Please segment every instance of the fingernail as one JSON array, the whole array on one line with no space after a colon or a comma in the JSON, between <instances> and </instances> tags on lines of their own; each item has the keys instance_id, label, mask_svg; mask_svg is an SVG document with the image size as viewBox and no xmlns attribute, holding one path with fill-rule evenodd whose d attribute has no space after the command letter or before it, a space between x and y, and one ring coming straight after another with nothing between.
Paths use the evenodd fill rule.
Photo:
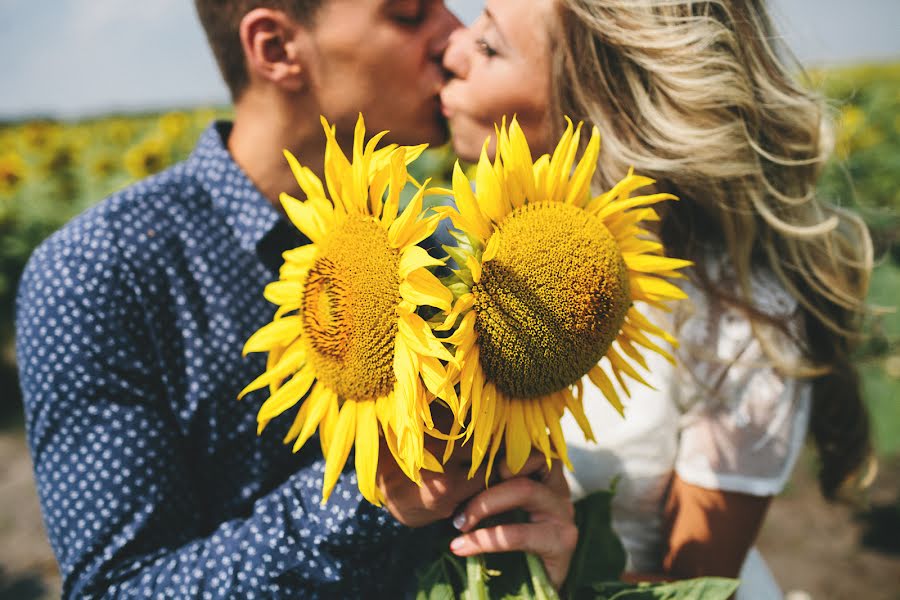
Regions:
<instances>
[{"instance_id":1,"label":"fingernail","mask_svg":"<svg viewBox=\"0 0 900 600\"><path fill-rule=\"evenodd\" d=\"M455 516L452 521L452 525L458 530L462 530L466 522L466 516L464 512L460 512Z\"/></svg>"},{"instance_id":2,"label":"fingernail","mask_svg":"<svg viewBox=\"0 0 900 600\"><path fill-rule=\"evenodd\" d=\"M451 541L450 545L450 549L455 552L462 550L466 546L466 542L465 538L461 536L462 537L458 537Z\"/></svg>"}]
</instances>

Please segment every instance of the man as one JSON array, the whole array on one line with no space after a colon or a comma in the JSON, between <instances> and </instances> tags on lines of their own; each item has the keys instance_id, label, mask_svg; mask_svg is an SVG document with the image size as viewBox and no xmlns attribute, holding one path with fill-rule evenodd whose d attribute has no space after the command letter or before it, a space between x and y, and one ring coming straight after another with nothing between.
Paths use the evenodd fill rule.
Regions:
<instances>
[{"instance_id":1,"label":"man","mask_svg":"<svg viewBox=\"0 0 900 600\"><path fill-rule=\"evenodd\" d=\"M324 148L320 113L336 124L340 135L351 135L357 114L363 110L371 130L392 129L397 143L441 142L447 137L437 97L443 78L440 60L449 32L459 24L439 0L286 0L267 2L198 0L197 9L235 101L235 125L219 124L205 133L191 159L167 172L116 195L70 224L37 250L23 279L18 305L19 351L30 438L45 520L61 567L66 597L149 593L151 597L222 596L247 597L315 590L324 595L355 596L384 584L390 546L406 533L389 515L359 500L352 474L344 476L326 507L318 507L322 463L315 443L296 457L281 444L278 430L256 438L254 405L235 402L236 392L264 369L260 357L240 358L241 343L273 313L260 292L276 276L281 251L301 242L272 207L279 193L296 187L280 151L287 147L320 172Z\"/></svg>"},{"instance_id":2,"label":"man","mask_svg":"<svg viewBox=\"0 0 900 600\"><path fill-rule=\"evenodd\" d=\"M319 115L334 123L346 148L358 113L365 114L369 131L392 130L389 140L399 143L444 142L447 135L437 96L443 80L441 57L450 31L460 24L439 0L196 0L196 7L235 103L235 123L216 123L206 131L189 160L121 192L74 220L35 251L23 276L17 303L17 345L29 438L46 526L61 568L64 597L395 597L411 574L403 550L413 549L411 529L451 516L458 504L484 487L482 477L467 481L465 464L448 463L445 475L428 475L421 489L404 479L386 460L379 479L390 513L361 499L351 467L342 475L327 505L319 505L324 464L318 444L310 443L296 456L280 443L291 419L275 420L261 437L255 436L255 396L237 404L236 393L264 369L264 356L240 357L242 343L273 316L261 290L277 276L282 251L306 242L278 212L279 192L300 194L280 151L286 147L321 175L325 151Z\"/></svg>"}]
</instances>

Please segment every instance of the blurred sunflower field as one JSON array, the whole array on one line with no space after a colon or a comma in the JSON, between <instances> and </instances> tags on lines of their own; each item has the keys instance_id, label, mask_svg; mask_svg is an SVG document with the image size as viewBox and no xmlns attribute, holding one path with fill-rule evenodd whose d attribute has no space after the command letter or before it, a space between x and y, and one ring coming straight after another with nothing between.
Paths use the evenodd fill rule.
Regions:
<instances>
[{"instance_id":1,"label":"blurred sunflower field","mask_svg":"<svg viewBox=\"0 0 900 600\"><path fill-rule=\"evenodd\" d=\"M35 246L78 213L131 182L164 169L187 156L204 128L215 118L229 118L229 108L200 108L156 114L119 115L72 122L45 120L0 123L0 352L0 387L16 391L13 338L14 292L22 269ZM811 71L811 80L830 100L837 124L834 155L821 180L821 195L861 213L872 229L876 244L878 266L872 282L871 301L875 306L894 307L900 291L900 76L900 63ZM876 310L869 325L871 334L858 356L875 417L876 440L882 454L900 454L900 348L900 313ZM414 166L415 176L436 175L446 180L455 157L445 148L427 152ZM0 415L20 414L16 394L5 393Z\"/></svg>"}]
</instances>

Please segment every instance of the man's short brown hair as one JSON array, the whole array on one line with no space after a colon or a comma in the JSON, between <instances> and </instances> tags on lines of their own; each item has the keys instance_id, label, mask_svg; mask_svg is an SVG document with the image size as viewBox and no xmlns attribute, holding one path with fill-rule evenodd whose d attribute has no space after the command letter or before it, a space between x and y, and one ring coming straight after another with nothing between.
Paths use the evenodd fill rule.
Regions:
<instances>
[{"instance_id":1,"label":"man's short brown hair","mask_svg":"<svg viewBox=\"0 0 900 600\"><path fill-rule=\"evenodd\" d=\"M268 8L282 11L302 23L311 23L317 10L325 0L195 0L195 7L224 80L230 91L233 100L237 100L248 84L249 80L245 59L239 35L240 22L247 13L257 8Z\"/></svg>"}]
</instances>

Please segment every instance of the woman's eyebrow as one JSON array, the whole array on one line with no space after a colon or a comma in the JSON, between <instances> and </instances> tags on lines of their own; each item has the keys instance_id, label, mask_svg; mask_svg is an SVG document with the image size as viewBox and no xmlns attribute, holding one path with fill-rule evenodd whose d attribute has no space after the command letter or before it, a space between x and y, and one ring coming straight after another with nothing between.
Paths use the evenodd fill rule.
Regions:
<instances>
[{"instance_id":1,"label":"woman's eyebrow","mask_svg":"<svg viewBox=\"0 0 900 600\"><path fill-rule=\"evenodd\" d=\"M486 7L484 10L484 14L488 19L497 33L501 43L507 46L509 46L507 38L504 34L502 29L500 26L498 21L492 12Z\"/></svg>"}]
</instances>

